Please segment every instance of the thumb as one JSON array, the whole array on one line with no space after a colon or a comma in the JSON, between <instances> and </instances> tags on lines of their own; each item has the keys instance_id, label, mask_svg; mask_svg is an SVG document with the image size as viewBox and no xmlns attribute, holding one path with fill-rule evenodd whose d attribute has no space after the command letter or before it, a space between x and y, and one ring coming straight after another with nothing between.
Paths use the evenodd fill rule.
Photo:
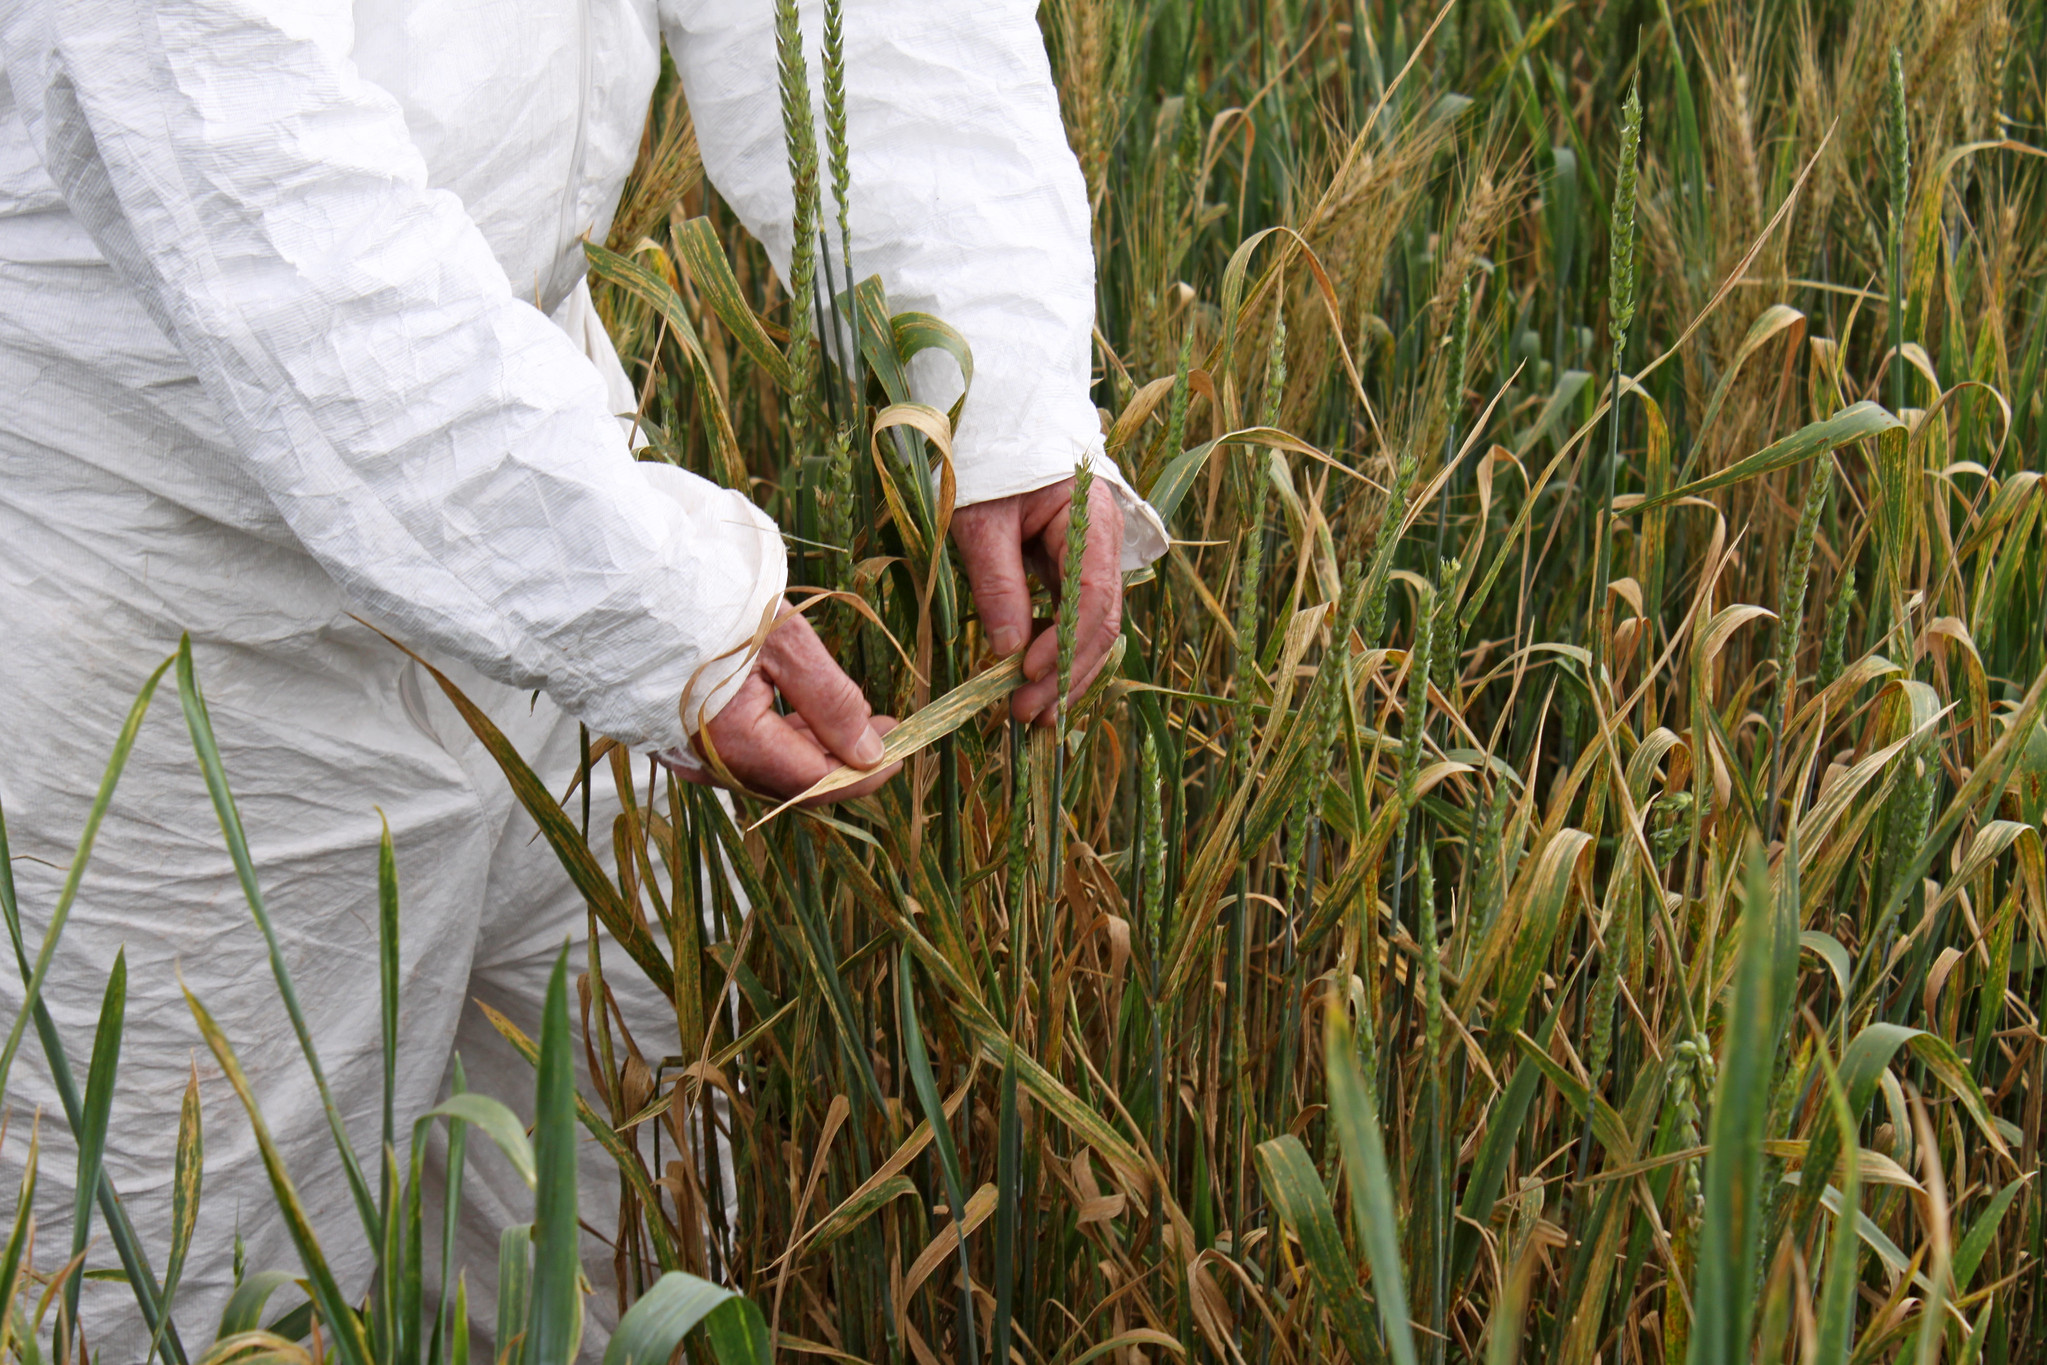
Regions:
<instances>
[{"instance_id":1,"label":"thumb","mask_svg":"<svg viewBox=\"0 0 2047 1365\"><path fill-rule=\"evenodd\" d=\"M1011 498L956 510L952 521L952 537L969 580L975 604L991 647L1001 657L1017 654L1030 641L1032 629L1031 596L1022 554L1021 510Z\"/></svg>"}]
</instances>

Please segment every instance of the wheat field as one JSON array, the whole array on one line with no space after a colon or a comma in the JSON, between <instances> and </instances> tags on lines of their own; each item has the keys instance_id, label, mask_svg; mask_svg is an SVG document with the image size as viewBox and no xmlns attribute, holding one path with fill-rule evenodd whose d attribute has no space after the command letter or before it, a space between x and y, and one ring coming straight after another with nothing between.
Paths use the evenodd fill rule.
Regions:
<instances>
[{"instance_id":1,"label":"wheat field","mask_svg":"<svg viewBox=\"0 0 2047 1365\"><path fill-rule=\"evenodd\" d=\"M843 125L789 125L803 252L785 284L703 180L681 94L665 80L612 240L590 248L598 301L643 392L647 452L751 492L791 534L791 583L878 708L913 719L890 739L906 773L875 796L817 811L717 800L599 742L626 805L612 828L586 828L500 744L500 757L604 922L649 946L676 1006L672 1036L627 1038L597 1009L584 1122L620 1160L620 1206L581 1214L616 1230L623 1301L698 1277L744 1294L716 1331L633 1359L1087 1362L2025 1362L2047 1357L2041 1098L2047 1089L2047 417L2040 394L2047 335L2047 7L2029 0L1374 3L1052 0L1041 14L1090 198L1100 271L1096 381L1107 453L1168 519L1174 548L1129 587L1117 661L1048 728L1018 729L943 537L944 415L906 407L909 356L962 344L940 319L892 316L881 280L847 288ZM367 1304L320 1297L306 1319L237 1349L394 1361L454 1359L457 1314L420 1315L417 1260L395 1251ZM30 1363L57 1280L0 1268L21 1310L0 1345ZM560 1035L530 1045L556 1098L534 1137L541 1164L574 1135ZM784 3L785 107L844 79L832 47L798 56ZM513 1361L565 1360L559 1326L539 1324L508 1349ZM440 1177L392 1159L388 1196Z\"/></svg>"}]
</instances>

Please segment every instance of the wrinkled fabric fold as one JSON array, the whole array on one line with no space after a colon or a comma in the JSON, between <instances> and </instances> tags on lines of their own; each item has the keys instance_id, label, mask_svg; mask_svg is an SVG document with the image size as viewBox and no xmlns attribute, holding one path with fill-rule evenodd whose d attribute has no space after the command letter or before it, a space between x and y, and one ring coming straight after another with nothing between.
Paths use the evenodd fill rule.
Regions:
<instances>
[{"instance_id":1,"label":"wrinkled fabric fold","mask_svg":"<svg viewBox=\"0 0 2047 1365\"><path fill-rule=\"evenodd\" d=\"M198 0L156 7L55 1L14 11L0 34L14 114L64 204L197 382L191 397L299 544L355 603L411 642L460 658L506 686L545 691L595 730L637 747L667 747L686 738L676 701L694 680L693 710L713 715L746 666L730 647L751 637L783 570L763 540L773 528L739 496L677 471L653 472L633 461L596 369L548 318L523 299L459 196L433 184L400 102L350 60L356 24L346 4L264 7ZM586 107L571 120L571 160L589 138ZM535 234L557 248L567 225L542 216Z\"/></svg>"}]
</instances>

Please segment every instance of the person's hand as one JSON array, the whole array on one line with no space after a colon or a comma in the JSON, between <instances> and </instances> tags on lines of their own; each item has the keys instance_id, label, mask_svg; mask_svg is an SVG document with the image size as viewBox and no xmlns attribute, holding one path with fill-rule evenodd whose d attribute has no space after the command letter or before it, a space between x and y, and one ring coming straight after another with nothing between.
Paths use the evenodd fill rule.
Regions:
<instances>
[{"instance_id":1,"label":"person's hand","mask_svg":"<svg viewBox=\"0 0 2047 1365\"><path fill-rule=\"evenodd\" d=\"M1012 715L1019 721L1051 724L1058 692L1056 627L1033 621L1027 567L1057 595L1063 570L1074 481L1070 478L1043 489L959 508L952 517L951 533L971 585L986 637L996 653L1006 658L1029 645L1022 667L1027 683L1012 695ZM1119 632L1121 623L1123 518L1112 484L1097 478L1088 498L1089 524L1082 568L1071 694L1078 697L1093 680Z\"/></svg>"},{"instance_id":2,"label":"person's hand","mask_svg":"<svg viewBox=\"0 0 2047 1365\"><path fill-rule=\"evenodd\" d=\"M780 798L794 797L843 764L875 770L866 779L817 799L819 804L862 796L877 789L900 769L900 763L878 768L883 755L882 737L896 725L891 717L873 715L858 685L842 670L804 617L790 610L765 639L746 682L703 729L722 764L749 789ZM708 773L670 764L680 775L698 782L712 781ZM778 690L791 712L778 713L774 704ZM701 734L692 740L701 754L707 747Z\"/></svg>"}]
</instances>

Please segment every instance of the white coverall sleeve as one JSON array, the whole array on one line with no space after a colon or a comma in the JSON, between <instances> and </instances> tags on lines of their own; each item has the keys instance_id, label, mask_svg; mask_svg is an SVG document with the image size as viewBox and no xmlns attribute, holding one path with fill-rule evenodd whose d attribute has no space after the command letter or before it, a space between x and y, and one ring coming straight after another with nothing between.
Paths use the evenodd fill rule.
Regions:
<instances>
[{"instance_id":1,"label":"white coverall sleeve","mask_svg":"<svg viewBox=\"0 0 2047 1365\"><path fill-rule=\"evenodd\" d=\"M0 64L43 162L73 213L183 353L220 411L232 443L300 542L356 602L413 642L458 657L511 687L541 688L595 731L636 747L676 748L736 690L750 661L745 647L784 590L785 554L773 524L744 498L670 467L635 463L593 365L546 316L520 298L456 196L433 189L396 101L354 71L349 0L24 0L0 10Z\"/></svg>"},{"instance_id":2,"label":"white coverall sleeve","mask_svg":"<svg viewBox=\"0 0 2047 1365\"><path fill-rule=\"evenodd\" d=\"M965 505L1041 488L1069 476L1084 454L1117 490L1125 513L1125 570L1149 563L1166 550L1166 528L1104 453L1099 420L1089 394L1095 281L1084 180L1065 137L1034 0L941 4L920 0L848 0L844 20L854 273L880 276L894 310L929 311L962 332L972 351L976 371L955 439L958 501ZM780 115L773 10L770 0L661 0L662 15L711 180L788 279L793 207ZM926 352L910 368L916 398L944 410L960 395L960 375L950 359ZM806 53L821 113L822 4L802 0ZM823 218L835 215L827 181Z\"/></svg>"}]
</instances>

